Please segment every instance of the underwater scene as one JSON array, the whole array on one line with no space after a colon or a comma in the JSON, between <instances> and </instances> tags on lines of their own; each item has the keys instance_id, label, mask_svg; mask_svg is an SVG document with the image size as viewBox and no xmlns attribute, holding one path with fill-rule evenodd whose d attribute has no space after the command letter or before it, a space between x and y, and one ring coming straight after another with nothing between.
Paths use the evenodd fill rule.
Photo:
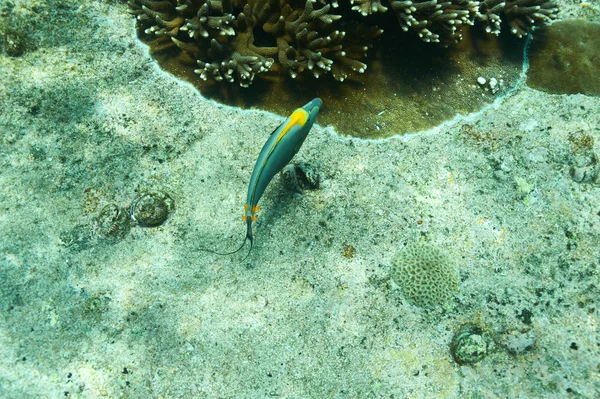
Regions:
<instances>
[{"instance_id":1,"label":"underwater scene","mask_svg":"<svg viewBox=\"0 0 600 399\"><path fill-rule=\"evenodd\" d=\"M152 398L425 399L600 398L600 0L0 0L0 399L57 398Z\"/></svg>"}]
</instances>

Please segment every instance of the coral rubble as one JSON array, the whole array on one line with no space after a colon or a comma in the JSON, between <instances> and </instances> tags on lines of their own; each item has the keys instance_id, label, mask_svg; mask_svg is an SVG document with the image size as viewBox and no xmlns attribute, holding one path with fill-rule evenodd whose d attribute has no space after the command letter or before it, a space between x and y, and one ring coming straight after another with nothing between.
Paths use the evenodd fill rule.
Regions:
<instances>
[{"instance_id":1,"label":"coral rubble","mask_svg":"<svg viewBox=\"0 0 600 399\"><path fill-rule=\"evenodd\" d=\"M557 10L552 0L519 0L515 1L485 0L481 2L473 0L389 0L384 3L380 0L322 0L192 0L129 0L129 12L137 17L139 32L156 38L155 49L179 49L183 61L196 65L195 72L202 80L237 83L243 87L249 87L257 74L270 72L295 78L300 75L310 75L318 77L329 73L340 82L366 69L365 59L376 38L383 33L375 14L379 14L382 24L388 20L382 16L390 10L396 15L400 30L413 32L424 41L449 45L462 40L461 26L482 23L488 33L499 34L503 20L509 25L510 31L520 37L533 27L553 19Z\"/></svg>"}]
</instances>

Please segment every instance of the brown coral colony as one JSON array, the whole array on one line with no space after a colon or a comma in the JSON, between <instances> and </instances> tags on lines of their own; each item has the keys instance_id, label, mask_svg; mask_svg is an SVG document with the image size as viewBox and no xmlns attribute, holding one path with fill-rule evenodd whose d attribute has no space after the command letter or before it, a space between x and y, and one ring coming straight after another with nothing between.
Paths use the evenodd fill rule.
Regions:
<instances>
[{"instance_id":1,"label":"brown coral colony","mask_svg":"<svg viewBox=\"0 0 600 399\"><path fill-rule=\"evenodd\" d=\"M335 0L304 1L296 0L129 0L129 12L136 16L140 30L161 40L160 45L167 49L177 45L183 60L196 65L195 72L202 80L236 82L247 88L257 74L270 72L295 78L300 75L320 76L329 73L338 81L365 72L367 53L383 30L372 23L372 14L382 15L391 9L403 31L416 33L423 41L450 45L461 40L460 26L482 23L488 33L499 34L503 21L509 26L512 33L521 36L536 25L545 23L554 18L557 8L551 0L519 0L515 1L487 0L480 2L469 0L399 0L386 1L374 0Z\"/></svg>"}]
</instances>

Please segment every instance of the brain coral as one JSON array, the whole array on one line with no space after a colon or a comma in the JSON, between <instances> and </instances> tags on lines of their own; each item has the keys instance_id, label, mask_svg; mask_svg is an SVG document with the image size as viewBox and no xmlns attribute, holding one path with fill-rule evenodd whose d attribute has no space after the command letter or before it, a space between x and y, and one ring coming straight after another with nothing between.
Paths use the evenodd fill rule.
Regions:
<instances>
[{"instance_id":1,"label":"brain coral","mask_svg":"<svg viewBox=\"0 0 600 399\"><path fill-rule=\"evenodd\" d=\"M391 277L401 288L404 295L412 304L423 307L428 307L441 304L445 302L458 292L458 278L453 264L445 253L433 245L422 243L414 243L407 246L392 258L392 268Z\"/></svg>"}]
</instances>

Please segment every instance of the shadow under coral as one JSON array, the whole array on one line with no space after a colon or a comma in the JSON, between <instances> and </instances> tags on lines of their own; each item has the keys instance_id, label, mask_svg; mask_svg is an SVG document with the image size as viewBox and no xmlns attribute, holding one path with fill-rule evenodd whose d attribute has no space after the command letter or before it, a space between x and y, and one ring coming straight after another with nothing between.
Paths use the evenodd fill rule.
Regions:
<instances>
[{"instance_id":1,"label":"shadow under coral","mask_svg":"<svg viewBox=\"0 0 600 399\"><path fill-rule=\"evenodd\" d=\"M462 30L463 39L453 47L445 48L436 44L426 43L414 36L401 32L383 36L376 47L370 50L367 70L356 79L349 78L343 82L336 81L330 74L317 78L300 75L294 79L276 73L261 73L247 89L231 83L200 80L194 70L196 66L181 60L179 47L169 45L169 38L149 36L138 30L139 38L149 46L151 55L164 70L195 85L204 96L222 103L243 108L258 108L285 115L312 98L323 98L324 106L319 116L319 125L332 125L340 135L374 139L429 129L460 114L475 112L507 92L518 82L522 70L524 41L506 33L495 36L487 34L479 27ZM476 83L480 76L488 82L493 78L498 82L494 88Z\"/></svg>"}]
</instances>

